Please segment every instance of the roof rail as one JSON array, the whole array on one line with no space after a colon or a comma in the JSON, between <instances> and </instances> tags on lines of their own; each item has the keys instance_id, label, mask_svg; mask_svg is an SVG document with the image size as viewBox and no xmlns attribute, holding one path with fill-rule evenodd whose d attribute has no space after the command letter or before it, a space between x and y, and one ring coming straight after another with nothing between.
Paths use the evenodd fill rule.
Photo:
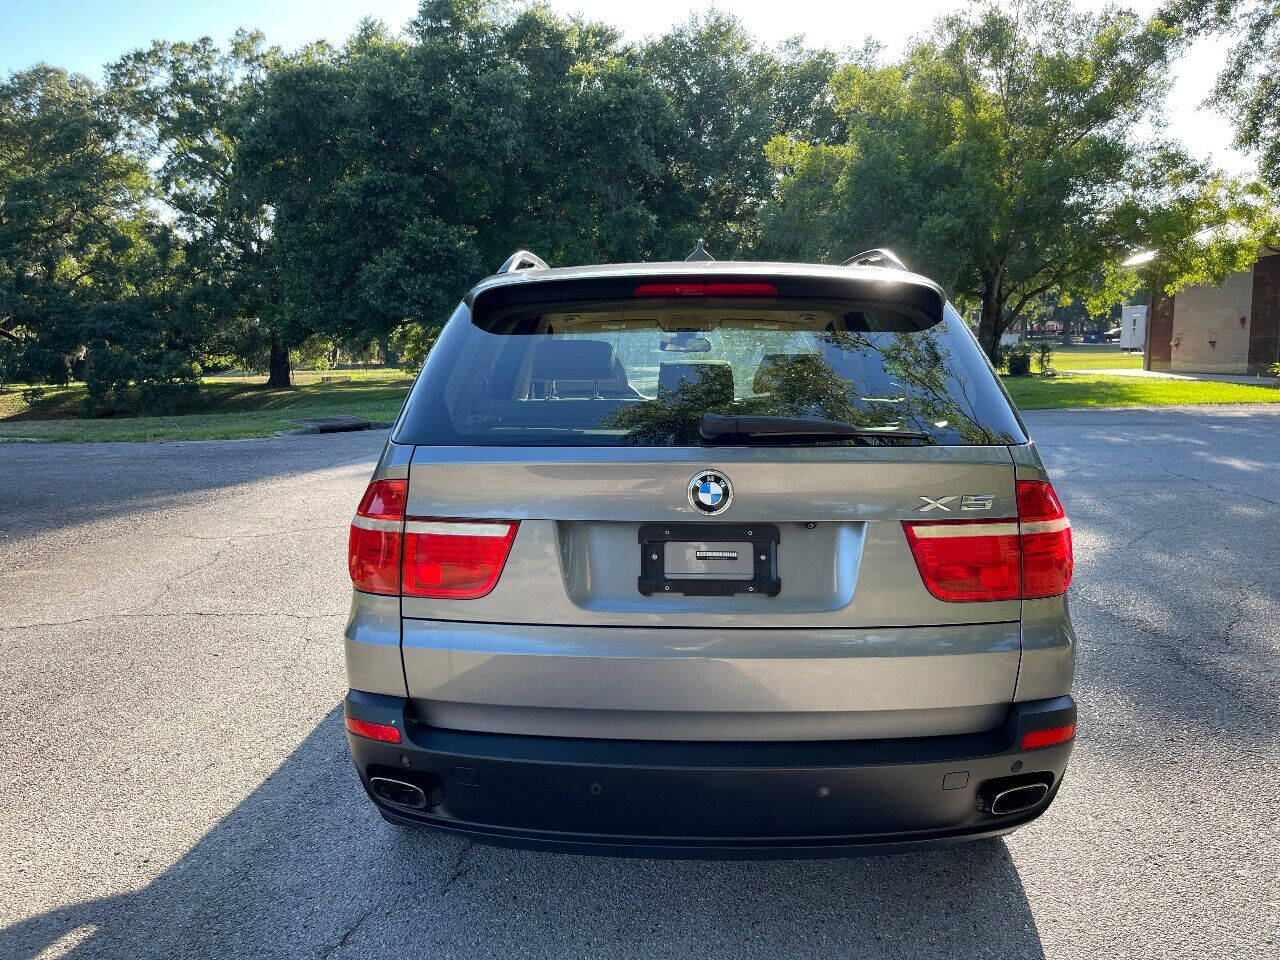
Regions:
<instances>
[{"instance_id":1,"label":"roof rail","mask_svg":"<svg viewBox=\"0 0 1280 960\"><path fill-rule=\"evenodd\" d=\"M703 238L697 239L695 248L684 258L686 262L695 261L713 261L716 259L705 249Z\"/></svg>"},{"instance_id":2,"label":"roof rail","mask_svg":"<svg viewBox=\"0 0 1280 960\"><path fill-rule=\"evenodd\" d=\"M498 270L497 274L505 274L524 269L534 268L541 269L549 269L548 264L538 256L526 250L518 250L509 257Z\"/></svg>"},{"instance_id":3,"label":"roof rail","mask_svg":"<svg viewBox=\"0 0 1280 960\"><path fill-rule=\"evenodd\" d=\"M909 271L901 259L890 250L883 248L873 248L857 254L841 263L840 266L879 266Z\"/></svg>"}]
</instances>

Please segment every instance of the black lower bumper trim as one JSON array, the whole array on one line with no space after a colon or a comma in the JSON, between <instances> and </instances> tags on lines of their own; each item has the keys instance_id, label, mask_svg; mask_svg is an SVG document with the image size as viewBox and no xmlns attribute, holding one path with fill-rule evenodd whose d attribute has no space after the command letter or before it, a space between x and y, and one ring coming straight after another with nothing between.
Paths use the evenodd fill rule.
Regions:
<instances>
[{"instance_id":1,"label":"black lower bumper trim","mask_svg":"<svg viewBox=\"0 0 1280 960\"><path fill-rule=\"evenodd\" d=\"M1019 747L1025 732L1073 723L1077 713L1070 697L1012 705L1007 721L998 730L972 735L894 740L730 743L625 741L514 736L444 730L416 723L403 699L351 691L344 706L349 717L399 726L404 741L396 745L349 735L353 758L367 790L372 777L392 778L418 787L432 802L424 809L402 808L371 792L382 814L394 822L432 826L498 844L556 850L653 856L811 856L903 850L1004 834L1042 814L1055 795L1071 751L1071 742L1026 752ZM989 812L990 783L1005 785L1023 780L1048 784L1048 795L1032 808L1003 816Z\"/></svg>"}]
</instances>

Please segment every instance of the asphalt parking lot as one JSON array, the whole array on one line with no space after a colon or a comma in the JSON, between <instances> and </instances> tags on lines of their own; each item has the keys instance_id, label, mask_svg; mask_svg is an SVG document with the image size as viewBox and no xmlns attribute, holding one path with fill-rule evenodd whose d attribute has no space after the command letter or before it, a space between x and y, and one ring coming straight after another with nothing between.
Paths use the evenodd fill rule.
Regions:
<instances>
[{"instance_id":1,"label":"asphalt parking lot","mask_svg":"<svg viewBox=\"0 0 1280 960\"><path fill-rule=\"evenodd\" d=\"M179 444L0 446L0 958L91 957L1161 957L1277 958L1280 943L1280 409L1242 408L1034 412L1027 417L1073 519L1078 563L1072 607L1080 639L1080 738L1062 794L1045 818L1007 839L925 854L804 862L731 862L618 860L511 851L391 828L373 813L350 768L340 715L347 523L384 437L378 434Z\"/></svg>"}]
</instances>

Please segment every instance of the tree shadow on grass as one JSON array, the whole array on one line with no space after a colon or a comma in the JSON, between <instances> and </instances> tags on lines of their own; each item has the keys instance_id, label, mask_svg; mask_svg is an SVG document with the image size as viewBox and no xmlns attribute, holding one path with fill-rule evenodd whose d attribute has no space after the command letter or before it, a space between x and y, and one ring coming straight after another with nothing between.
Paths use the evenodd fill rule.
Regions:
<instances>
[{"instance_id":1,"label":"tree shadow on grass","mask_svg":"<svg viewBox=\"0 0 1280 960\"><path fill-rule=\"evenodd\" d=\"M333 710L274 773L165 872L136 892L55 908L0 931L0 957L26 959L40 957L436 957L688 956L1041 957L1043 953L1021 882L1003 842L988 841L922 854L815 861L712 862L596 858L489 848L444 835L389 827L380 820L360 789L350 766L338 709ZM182 810L156 810L156 817L181 818Z\"/></svg>"}]
</instances>

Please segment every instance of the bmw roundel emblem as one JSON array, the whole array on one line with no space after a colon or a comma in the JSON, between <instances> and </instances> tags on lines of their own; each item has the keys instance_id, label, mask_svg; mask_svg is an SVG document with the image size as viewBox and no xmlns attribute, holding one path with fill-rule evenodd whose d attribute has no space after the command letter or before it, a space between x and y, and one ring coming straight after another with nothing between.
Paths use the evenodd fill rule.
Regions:
<instances>
[{"instance_id":1,"label":"bmw roundel emblem","mask_svg":"<svg viewBox=\"0 0 1280 960\"><path fill-rule=\"evenodd\" d=\"M723 512L731 505L733 493L732 485L728 477L718 471L707 470L699 473L692 478L688 486L688 499L695 511L704 515L715 515Z\"/></svg>"}]
</instances>

